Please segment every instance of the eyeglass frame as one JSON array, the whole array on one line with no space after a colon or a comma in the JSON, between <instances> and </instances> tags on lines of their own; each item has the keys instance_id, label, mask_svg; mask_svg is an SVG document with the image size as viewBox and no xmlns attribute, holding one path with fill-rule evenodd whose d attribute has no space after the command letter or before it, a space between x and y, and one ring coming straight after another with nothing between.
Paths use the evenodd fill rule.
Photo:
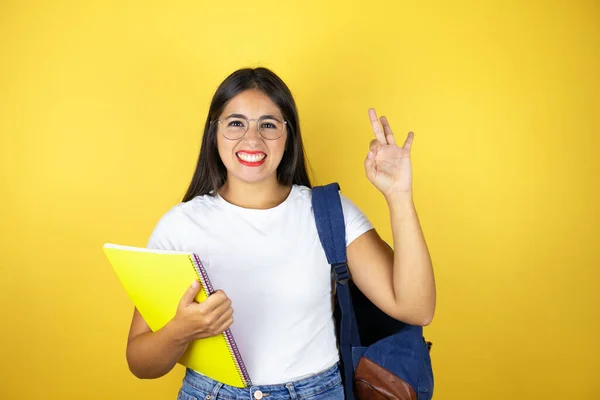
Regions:
<instances>
[{"instance_id":1,"label":"eyeglass frame","mask_svg":"<svg viewBox=\"0 0 600 400\"><path fill-rule=\"evenodd\" d=\"M263 136L260 128L259 121L262 119L277 119L270 115L267 116L262 116L256 119L249 119L245 117L237 116L230 116L222 120L225 120L229 118L233 118L242 119L247 121L247 128L243 134L239 138L233 139L228 138L222 131L222 124L221 126L222 119L213 120L209 123L213 124L214 122L218 122L218 129L226 140L239 140L243 138L247 133L250 128L250 122L254 120L257 124L257 130L259 134L263 139L268 140L276 140L282 137L286 129L287 125L287 120L282 118L283 127L280 134L277 138L270 139Z\"/></svg>"}]
</instances>

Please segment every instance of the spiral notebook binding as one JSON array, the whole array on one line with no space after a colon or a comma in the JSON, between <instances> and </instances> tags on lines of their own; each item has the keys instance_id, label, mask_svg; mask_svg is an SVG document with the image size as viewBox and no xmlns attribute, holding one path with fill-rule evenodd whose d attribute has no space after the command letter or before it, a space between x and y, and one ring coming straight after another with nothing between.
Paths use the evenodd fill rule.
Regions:
<instances>
[{"instance_id":1,"label":"spiral notebook binding","mask_svg":"<svg viewBox=\"0 0 600 400\"><path fill-rule=\"evenodd\" d=\"M228 328L222 334L228 347L230 354L234 359L236 368L242 380L246 386L250 386L252 383L242 358L231 332L230 328ZM208 291L207 295L213 294L214 290L206 272L199 258L195 253L191 255L190 260L194 266L197 274L202 283L204 288Z\"/></svg>"},{"instance_id":2,"label":"spiral notebook binding","mask_svg":"<svg viewBox=\"0 0 600 400\"><path fill-rule=\"evenodd\" d=\"M247 387L252 385L248 372L242 359L230 329L228 328L223 334L228 345L230 352L237 362L235 364L241 377Z\"/></svg>"}]
</instances>

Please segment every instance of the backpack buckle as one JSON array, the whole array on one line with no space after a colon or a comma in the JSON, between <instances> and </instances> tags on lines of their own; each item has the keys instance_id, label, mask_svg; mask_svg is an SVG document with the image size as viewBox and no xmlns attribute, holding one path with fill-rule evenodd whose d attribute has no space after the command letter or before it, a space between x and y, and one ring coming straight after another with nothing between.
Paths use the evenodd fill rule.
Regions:
<instances>
[{"instance_id":1,"label":"backpack buckle","mask_svg":"<svg viewBox=\"0 0 600 400\"><path fill-rule=\"evenodd\" d=\"M333 273L335 277L336 282L342 284L347 284L350 278L350 275L348 267L346 262L342 262L340 263L336 263L332 264L332 267Z\"/></svg>"}]
</instances>

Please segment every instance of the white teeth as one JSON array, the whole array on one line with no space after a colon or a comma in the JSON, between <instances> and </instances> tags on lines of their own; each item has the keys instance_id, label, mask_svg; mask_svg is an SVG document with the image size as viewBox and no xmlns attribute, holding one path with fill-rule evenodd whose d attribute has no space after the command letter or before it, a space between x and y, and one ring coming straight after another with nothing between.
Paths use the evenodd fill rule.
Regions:
<instances>
[{"instance_id":1,"label":"white teeth","mask_svg":"<svg viewBox=\"0 0 600 400\"><path fill-rule=\"evenodd\" d=\"M248 162L258 162L262 160L267 155L263 154L249 154L241 152L236 155L241 159Z\"/></svg>"}]
</instances>

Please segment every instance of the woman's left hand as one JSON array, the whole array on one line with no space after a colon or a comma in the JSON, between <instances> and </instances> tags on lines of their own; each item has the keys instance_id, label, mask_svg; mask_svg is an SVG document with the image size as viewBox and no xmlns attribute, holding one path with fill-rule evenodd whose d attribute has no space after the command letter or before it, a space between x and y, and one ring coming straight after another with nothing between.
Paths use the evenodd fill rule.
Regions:
<instances>
[{"instance_id":1,"label":"woman's left hand","mask_svg":"<svg viewBox=\"0 0 600 400\"><path fill-rule=\"evenodd\" d=\"M414 135L410 131L402 147L398 146L391 128L386 118L382 116L380 126L375 109L369 109L369 114L372 125L372 128L376 138L371 141L370 146L370 150L364 164L367 177L372 184L388 199L398 195L405 196L412 196L412 168L410 158L410 152Z\"/></svg>"}]
</instances>

